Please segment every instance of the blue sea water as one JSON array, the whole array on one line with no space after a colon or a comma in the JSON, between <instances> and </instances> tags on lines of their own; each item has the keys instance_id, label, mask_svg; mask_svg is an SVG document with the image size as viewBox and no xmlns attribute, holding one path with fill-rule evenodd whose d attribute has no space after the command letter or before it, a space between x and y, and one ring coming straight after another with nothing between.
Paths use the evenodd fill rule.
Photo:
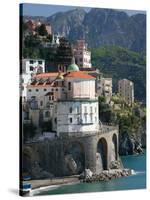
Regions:
<instances>
[{"instance_id":1,"label":"blue sea water","mask_svg":"<svg viewBox=\"0 0 150 200\"><path fill-rule=\"evenodd\" d=\"M137 155L125 156L121 157L121 159L125 168L129 168L134 169L135 173L136 174L128 177L126 177L120 178L109 181L106 182L106 181L94 183L90 184L91 183L83 183L68 185L61 186L57 188L53 189L50 189L46 191L44 191L37 195L43 195L62 194L76 193L91 192L109 191L124 190L138 189L142 189L146 188L146 154L140 154L142 155Z\"/></svg>"}]
</instances>

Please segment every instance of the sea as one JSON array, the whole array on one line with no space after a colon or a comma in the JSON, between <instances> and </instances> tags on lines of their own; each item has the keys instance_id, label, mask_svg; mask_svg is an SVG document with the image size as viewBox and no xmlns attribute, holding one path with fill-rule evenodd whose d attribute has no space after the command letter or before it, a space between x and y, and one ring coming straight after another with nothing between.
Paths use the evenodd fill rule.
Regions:
<instances>
[{"instance_id":1,"label":"sea","mask_svg":"<svg viewBox=\"0 0 150 200\"><path fill-rule=\"evenodd\" d=\"M132 175L128 177L124 177L116 179L114 179L110 181L103 181L95 183L81 183L66 185L53 187L48 189L48 190L41 191L40 193L34 195L45 195L64 194L78 193L93 192L112 191L140 189L142 189L146 188L146 153L138 155L136 155L122 156L121 159L125 168L129 168L134 170L135 173Z\"/></svg>"}]
</instances>

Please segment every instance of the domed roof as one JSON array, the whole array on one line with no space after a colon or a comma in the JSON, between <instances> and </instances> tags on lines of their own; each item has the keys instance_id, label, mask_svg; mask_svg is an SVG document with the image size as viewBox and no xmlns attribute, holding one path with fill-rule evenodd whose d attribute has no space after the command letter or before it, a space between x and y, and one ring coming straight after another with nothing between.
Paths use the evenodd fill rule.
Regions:
<instances>
[{"instance_id":1,"label":"domed roof","mask_svg":"<svg viewBox=\"0 0 150 200\"><path fill-rule=\"evenodd\" d=\"M79 69L78 65L75 64L75 60L73 56L72 60L72 64L69 65L67 69L67 72L78 71L79 71Z\"/></svg>"}]
</instances>

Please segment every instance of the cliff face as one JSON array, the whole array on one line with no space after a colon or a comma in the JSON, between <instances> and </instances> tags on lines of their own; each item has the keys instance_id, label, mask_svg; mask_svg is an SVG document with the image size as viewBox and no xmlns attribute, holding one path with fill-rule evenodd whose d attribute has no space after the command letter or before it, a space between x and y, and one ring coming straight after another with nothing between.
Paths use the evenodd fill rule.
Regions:
<instances>
[{"instance_id":1,"label":"cliff face","mask_svg":"<svg viewBox=\"0 0 150 200\"><path fill-rule=\"evenodd\" d=\"M46 21L51 24L54 33L59 33L67 37L71 40L82 39L84 38L87 42L89 46L93 48L106 45L118 45L132 50L142 52L140 51L145 51L146 47L146 16L143 14L137 14L132 16L128 16L125 12L121 11L114 10L108 9L99 9L93 8L87 13L82 9L77 9L66 12L61 13L61 12L55 14L47 18Z\"/></svg>"},{"instance_id":2,"label":"cliff face","mask_svg":"<svg viewBox=\"0 0 150 200\"><path fill-rule=\"evenodd\" d=\"M47 18L47 22L50 24L51 24L53 32L55 33L59 33L59 34L64 36L72 40L77 39L81 39L82 37L83 39L84 29L83 21L86 14L86 12L82 9L77 9L73 10L65 12L60 12L53 15Z\"/></svg>"},{"instance_id":3,"label":"cliff face","mask_svg":"<svg viewBox=\"0 0 150 200\"><path fill-rule=\"evenodd\" d=\"M120 133L119 138L119 154L122 155L130 155L136 153L143 153L143 148L146 148L146 127L144 127L140 126L137 132L133 133L132 134L127 132L125 133Z\"/></svg>"}]
</instances>

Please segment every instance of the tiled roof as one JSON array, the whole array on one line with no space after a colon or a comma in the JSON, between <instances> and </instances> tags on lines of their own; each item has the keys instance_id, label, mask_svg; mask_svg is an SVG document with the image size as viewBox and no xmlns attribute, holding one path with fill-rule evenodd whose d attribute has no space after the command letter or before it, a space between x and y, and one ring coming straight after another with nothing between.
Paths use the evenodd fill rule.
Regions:
<instances>
[{"instance_id":1,"label":"tiled roof","mask_svg":"<svg viewBox=\"0 0 150 200\"><path fill-rule=\"evenodd\" d=\"M43 73L35 75L34 78L43 78L54 77L58 76L59 73L57 72L51 72L49 73Z\"/></svg>"},{"instance_id":2,"label":"tiled roof","mask_svg":"<svg viewBox=\"0 0 150 200\"><path fill-rule=\"evenodd\" d=\"M87 79L94 79L94 77L88 74L81 71L72 71L74 72L70 72L64 75L66 77L76 78Z\"/></svg>"}]
</instances>

